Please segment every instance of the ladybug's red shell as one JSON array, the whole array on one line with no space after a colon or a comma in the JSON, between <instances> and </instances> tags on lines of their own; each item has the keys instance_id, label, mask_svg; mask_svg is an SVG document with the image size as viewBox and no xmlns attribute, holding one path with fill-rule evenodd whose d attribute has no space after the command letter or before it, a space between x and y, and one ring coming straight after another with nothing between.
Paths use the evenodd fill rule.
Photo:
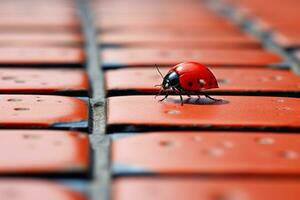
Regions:
<instances>
[{"instance_id":1,"label":"ladybug's red shell","mask_svg":"<svg viewBox=\"0 0 300 200\"><path fill-rule=\"evenodd\" d=\"M173 67L170 71L175 71L178 75L181 88L187 91L200 91L198 90L217 88L219 87L216 79L212 72L205 66L201 64L194 62L185 62L177 65Z\"/></svg>"}]
</instances>

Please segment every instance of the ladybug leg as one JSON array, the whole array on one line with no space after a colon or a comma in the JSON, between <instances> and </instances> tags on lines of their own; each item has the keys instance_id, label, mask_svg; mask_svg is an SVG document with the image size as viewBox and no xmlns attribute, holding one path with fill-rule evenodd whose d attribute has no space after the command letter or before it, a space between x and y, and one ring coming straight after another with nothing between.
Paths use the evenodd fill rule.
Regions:
<instances>
[{"instance_id":1,"label":"ladybug leg","mask_svg":"<svg viewBox=\"0 0 300 200\"><path fill-rule=\"evenodd\" d=\"M165 90L161 89L160 90L155 96L156 99L157 97L158 96Z\"/></svg>"},{"instance_id":2,"label":"ladybug leg","mask_svg":"<svg viewBox=\"0 0 300 200\"><path fill-rule=\"evenodd\" d=\"M159 102L160 102L166 99L169 95L168 93L167 93L164 98L160 99Z\"/></svg>"},{"instance_id":3,"label":"ladybug leg","mask_svg":"<svg viewBox=\"0 0 300 200\"><path fill-rule=\"evenodd\" d=\"M184 102L183 103L183 98L181 92L182 91L178 88L174 87L172 87L172 89L174 92L180 96L181 106L183 106Z\"/></svg>"},{"instance_id":4,"label":"ladybug leg","mask_svg":"<svg viewBox=\"0 0 300 200\"><path fill-rule=\"evenodd\" d=\"M196 92L193 92L190 94L195 95L199 98L195 101L197 102L200 100L201 96Z\"/></svg>"},{"instance_id":5,"label":"ladybug leg","mask_svg":"<svg viewBox=\"0 0 300 200\"><path fill-rule=\"evenodd\" d=\"M182 107L184 103L183 98L181 92L181 90L179 90L179 93L181 104Z\"/></svg>"},{"instance_id":6,"label":"ladybug leg","mask_svg":"<svg viewBox=\"0 0 300 200\"><path fill-rule=\"evenodd\" d=\"M222 99L215 99L215 98L208 96L210 95L205 95L205 97L215 101L222 101Z\"/></svg>"},{"instance_id":7,"label":"ladybug leg","mask_svg":"<svg viewBox=\"0 0 300 200\"><path fill-rule=\"evenodd\" d=\"M201 98L202 97L198 94L197 93L198 100L197 98L196 102L199 102Z\"/></svg>"},{"instance_id":8,"label":"ladybug leg","mask_svg":"<svg viewBox=\"0 0 300 200\"><path fill-rule=\"evenodd\" d=\"M179 93L181 104L182 107L184 103L183 98L181 94L182 93Z\"/></svg>"}]
</instances>

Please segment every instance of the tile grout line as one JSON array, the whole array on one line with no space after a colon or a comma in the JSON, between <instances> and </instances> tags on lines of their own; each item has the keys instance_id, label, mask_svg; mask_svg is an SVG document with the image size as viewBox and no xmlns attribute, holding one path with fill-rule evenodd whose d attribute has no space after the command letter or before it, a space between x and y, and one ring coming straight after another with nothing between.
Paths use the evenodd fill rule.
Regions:
<instances>
[{"instance_id":1,"label":"tile grout line","mask_svg":"<svg viewBox=\"0 0 300 200\"><path fill-rule=\"evenodd\" d=\"M88 5L89 0L76 0L79 9L79 13L85 40L86 64L86 70L90 79L91 89L90 109L91 115L89 120L90 122L90 140L93 151L92 182L90 190L91 198L93 200L105 200L110 199L111 171L110 173L110 138L106 134L106 105L104 81L104 77L103 72L100 67L101 65L100 55L97 43L96 31L94 27L92 12Z\"/></svg>"}]
</instances>

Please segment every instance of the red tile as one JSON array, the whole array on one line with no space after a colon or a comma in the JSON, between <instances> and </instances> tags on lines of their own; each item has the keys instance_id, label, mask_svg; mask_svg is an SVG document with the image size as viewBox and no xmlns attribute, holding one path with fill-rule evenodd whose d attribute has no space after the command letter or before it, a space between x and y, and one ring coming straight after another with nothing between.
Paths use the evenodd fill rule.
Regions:
<instances>
[{"instance_id":1,"label":"red tile","mask_svg":"<svg viewBox=\"0 0 300 200\"><path fill-rule=\"evenodd\" d=\"M63 47L28 47L22 46L18 47L0 47L0 65L9 64L18 64L22 65L35 64L78 64L84 62L84 54L83 50L79 48Z\"/></svg>"},{"instance_id":2,"label":"red tile","mask_svg":"<svg viewBox=\"0 0 300 200\"><path fill-rule=\"evenodd\" d=\"M154 20L134 21L128 21L124 20L120 21L110 21L103 23L96 24L96 26L103 29L103 30L116 29L125 29L123 28L134 29L144 28L151 29L172 28L177 27L175 28L190 29L206 29L213 28L222 30L225 29L229 29L235 27L235 25L229 22L229 21L216 19L214 20L202 19L202 21L196 20L181 20L181 21L174 18L169 20L158 19Z\"/></svg>"},{"instance_id":3,"label":"red tile","mask_svg":"<svg viewBox=\"0 0 300 200\"><path fill-rule=\"evenodd\" d=\"M16 27L21 28L30 28L43 29L43 28L47 29L51 29L57 27L62 27L79 28L80 26L80 22L78 16L77 17L74 12L74 14L72 15L55 15L33 14L29 15L24 14L22 15L18 14L10 15L1 15L0 27L3 29L8 29Z\"/></svg>"},{"instance_id":4,"label":"red tile","mask_svg":"<svg viewBox=\"0 0 300 200\"><path fill-rule=\"evenodd\" d=\"M277 200L287 199L292 200L298 200L300 197L300 184L298 180L272 179L229 179L221 178L217 179L199 178L188 178L178 177L172 178L162 177L150 178L152 177L134 178L127 177L118 179L113 183L113 200L141 200L139 199L148 200L158 199L171 200L197 200L201 199L206 200L229 199L235 200L264 200L268 199Z\"/></svg>"},{"instance_id":5,"label":"red tile","mask_svg":"<svg viewBox=\"0 0 300 200\"><path fill-rule=\"evenodd\" d=\"M114 33L116 34L109 33L104 34L99 34L99 41L103 45L118 45L128 47L152 47L156 48L167 47L191 48L195 47L202 48L241 48L245 47L250 48L258 48L261 46L259 41L253 37L245 35L233 36L208 35L200 37L196 35L193 36L189 35L183 36L179 35L175 36L163 36L155 34L155 35L134 34Z\"/></svg>"},{"instance_id":6,"label":"red tile","mask_svg":"<svg viewBox=\"0 0 300 200\"><path fill-rule=\"evenodd\" d=\"M87 75L83 70L71 69L33 69L25 68L27 69L11 68L0 68L0 93L42 93L57 92L88 91L88 79Z\"/></svg>"},{"instance_id":7,"label":"red tile","mask_svg":"<svg viewBox=\"0 0 300 200\"><path fill-rule=\"evenodd\" d=\"M97 5L102 7L95 7L95 11L100 12L115 12L120 13L129 11L133 11L134 14L139 13L143 13L143 11L148 12L155 12L159 13L165 10L167 14L168 14L181 11L182 13L187 14L193 13L199 15L205 15L210 14L213 12L208 9L206 4L200 3L194 0L190 1L188 0L183 2L174 0L172 1L145 1L141 2L133 0L134 1L127 1L123 0L125 1L99 1L93 2L93 5ZM125 6L129 4L127 3L132 3L132 5L130 6ZM186 9L182 9L185 8L189 8L190 10ZM201 11L202 12L197 12L197 11ZM157 8L161 8L160 10Z\"/></svg>"},{"instance_id":8,"label":"red tile","mask_svg":"<svg viewBox=\"0 0 300 200\"><path fill-rule=\"evenodd\" d=\"M149 2L143 2L143 5L136 2L128 2L124 1L124 2L119 1L115 3L98 3L94 4L94 12L98 15L100 14L105 15L118 15L120 14L136 16L144 15L149 16L155 18L154 16L161 17L169 16L173 16L173 19L180 18L177 16L183 17L192 16L196 19L199 19L201 17L216 16L216 14L211 11L204 5L200 3L195 4L190 2L190 3L187 2L176 4L173 0L172 3L168 2L163 3L161 0L159 3L154 3L153 1ZM132 4L129 7L128 4ZM128 19L126 16L124 19ZM200 20L199 23L203 23Z\"/></svg>"},{"instance_id":9,"label":"red tile","mask_svg":"<svg viewBox=\"0 0 300 200\"><path fill-rule=\"evenodd\" d=\"M82 44L83 40L82 36L78 33L65 33L61 32L55 33L27 32L19 33L21 32L15 33L17 32L4 32L0 33L0 44L3 46L78 46Z\"/></svg>"},{"instance_id":10,"label":"red tile","mask_svg":"<svg viewBox=\"0 0 300 200\"><path fill-rule=\"evenodd\" d=\"M137 66L149 66L154 67L155 64L160 65L173 65L185 61L194 60L210 66L219 65L252 66L261 66L281 63L282 59L277 55L273 53L262 50L215 50L199 50L191 49L193 50L171 49L165 49L135 48L124 48L120 49L107 49L102 51L103 65L106 67L119 67L126 66L130 67Z\"/></svg>"},{"instance_id":11,"label":"red tile","mask_svg":"<svg viewBox=\"0 0 300 200\"><path fill-rule=\"evenodd\" d=\"M196 31L211 31L209 32L218 31L230 31L235 30L238 28L234 25L229 23L204 23L200 24L190 23L183 23L179 24L175 22L173 23L165 23L161 22L156 24L156 23L148 25L146 24L140 24L134 25L134 24L130 26L126 24L104 26L101 24L96 24L96 28L105 32L108 31L115 31L131 29L134 30L146 30L148 31L153 30L166 31L175 30Z\"/></svg>"},{"instance_id":12,"label":"red tile","mask_svg":"<svg viewBox=\"0 0 300 200\"><path fill-rule=\"evenodd\" d=\"M109 34L116 35L120 34L125 35L142 35L145 37L151 37L154 35L157 37L190 37L199 37L212 36L210 37L216 36L214 37L221 36L219 37L226 36L231 37L243 35L244 33L240 30L238 28L234 28L229 30L210 30L212 29L206 30L185 30L178 28L173 28L175 29L167 30L160 30L162 29L156 30L137 29L131 30L133 29L126 29L118 30L112 31L114 30L108 31L102 31L102 32L98 34L98 37L102 35L107 35Z\"/></svg>"},{"instance_id":13,"label":"red tile","mask_svg":"<svg viewBox=\"0 0 300 200\"><path fill-rule=\"evenodd\" d=\"M277 32L279 29L284 31L287 29L300 30L297 26L299 20L298 9L298 4L294 1L286 1L283 5L282 1L269 1L265 2L259 1L243 1L239 2L235 1L231 1L231 2L238 12L243 16L244 20L247 19L253 21L253 26L257 31L262 32ZM269 3L273 3L270 8Z\"/></svg>"},{"instance_id":14,"label":"red tile","mask_svg":"<svg viewBox=\"0 0 300 200\"><path fill-rule=\"evenodd\" d=\"M126 96L122 97L112 97L108 98L108 113L107 120L109 126L116 125L144 125L148 126L155 125L163 126L198 127L210 127L214 128L225 127L239 128L248 127L286 128L300 128L300 102L298 98L274 97L261 97L239 96L215 96L215 98L222 99L222 101L215 102L202 97L199 102L196 97L184 100L185 104L181 107L179 96L170 96L165 102L160 102L152 96Z\"/></svg>"},{"instance_id":15,"label":"red tile","mask_svg":"<svg viewBox=\"0 0 300 200\"><path fill-rule=\"evenodd\" d=\"M283 48L296 48L300 47L300 29L298 30L289 30L283 29L285 30L280 30L280 31L274 34L273 33L273 38L276 44Z\"/></svg>"},{"instance_id":16,"label":"red tile","mask_svg":"<svg viewBox=\"0 0 300 200\"><path fill-rule=\"evenodd\" d=\"M88 197L81 193L61 184L55 182L49 181L30 179L14 179L2 178L0 181L0 195L1 199L6 200L36 200L40 199L47 200L88 200Z\"/></svg>"},{"instance_id":17,"label":"red tile","mask_svg":"<svg viewBox=\"0 0 300 200\"><path fill-rule=\"evenodd\" d=\"M142 134L137 134L132 136L124 137L114 140L112 148L113 169L118 173L135 172L134 169L139 169L135 171L137 172L171 174L192 174L196 173L203 174L247 174L300 175L300 149L299 145L300 139L297 134L292 134L282 133L282 134L258 132L254 133L248 132L205 132L162 132Z\"/></svg>"},{"instance_id":18,"label":"red tile","mask_svg":"<svg viewBox=\"0 0 300 200\"><path fill-rule=\"evenodd\" d=\"M203 33L210 33L213 35L219 33L241 33L241 31L238 27L234 26L230 26L221 28L216 26L205 27L201 28L188 28L190 29L180 27L173 25L175 26L163 27L159 27L159 29L153 29L152 27L144 26L138 26L131 29L129 29L126 27L118 27L106 29L101 29L101 27L99 27L102 33L107 33L112 32L116 33L123 32L132 32L133 34L140 33L154 32L154 34L156 34L162 32L173 32L196 33L194 34Z\"/></svg>"},{"instance_id":19,"label":"red tile","mask_svg":"<svg viewBox=\"0 0 300 200\"><path fill-rule=\"evenodd\" d=\"M89 144L87 134L74 131L68 131L30 130L1 130L0 135L1 139L0 144L1 149L0 154L0 174L47 173L80 173L87 172L89 165Z\"/></svg>"},{"instance_id":20,"label":"red tile","mask_svg":"<svg viewBox=\"0 0 300 200\"><path fill-rule=\"evenodd\" d=\"M259 68L247 67L243 68L225 67L217 67L215 68L211 68L212 71L218 79L220 88L212 90L210 91L249 92L291 92L300 91L300 77L293 73L287 70L280 70L268 68ZM162 79L161 77L154 68L122 68L124 69L108 70L106 73L106 84L107 90L119 91L122 90L133 90L143 92L158 92L159 88L153 86L161 83ZM163 74L167 73L170 68L160 68Z\"/></svg>"},{"instance_id":21,"label":"red tile","mask_svg":"<svg viewBox=\"0 0 300 200\"><path fill-rule=\"evenodd\" d=\"M76 123L82 122L86 122L88 117L88 108L85 102L77 98L69 97L58 96L36 95L0 95L0 113L2 113L0 116L0 127L45 127L54 126L60 124Z\"/></svg>"},{"instance_id":22,"label":"red tile","mask_svg":"<svg viewBox=\"0 0 300 200\"><path fill-rule=\"evenodd\" d=\"M139 13L135 13L131 11L130 15L120 12L115 12L112 14L108 14L105 12L99 13L95 16L95 20L99 25L108 26L118 26L131 25L129 26L143 24L148 26L149 25L157 24L162 23L168 23L173 24L177 22L181 24L185 23L188 24L204 24L221 23L225 24L230 22L222 17L216 15L212 12L194 13L185 13L180 16L180 19L172 14L168 14L146 15L142 15ZM107 11L112 13L112 5L107 5ZM117 4L120 5L120 3Z\"/></svg>"}]
</instances>

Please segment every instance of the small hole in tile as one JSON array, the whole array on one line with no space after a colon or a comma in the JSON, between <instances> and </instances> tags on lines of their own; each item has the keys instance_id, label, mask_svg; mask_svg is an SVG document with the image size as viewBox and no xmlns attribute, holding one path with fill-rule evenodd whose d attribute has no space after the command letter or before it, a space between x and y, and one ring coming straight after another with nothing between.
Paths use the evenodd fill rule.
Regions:
<instances>
[{"instance_id":1,"label":"small hole in tile","mask_svg":"<svg viewBox=\"0 0 300 200\"><path fill-rule=\"evenodd\" d=\"M84 134L79 134L78 133L77 138L81 139L85 139L87 136Z\"/></svg>"},{"instance_id":2,"label":"small hole in tile","mask_svg":"<svg viewBox=\"0 0 300 200\"><path fill-rule=\"evenodd\" d=\"M12 102L18 102L22 101L22 99L16 98L11 98L7 99L7 101Z\"/></svg>"},{"instance_id":3,"label":"small hole in tile","mask_svg":"<svg viewBox=\"0 0 300 200\"><path fill-rule=\"evenodd\" d=\"M15 111L27 111L31 109L28 108L18 107L20 108L14 108Z\"/></svg>"},{"instance_id":4,"label":"small hole in tile","mask_svg":"<svg viewBox=\"0 0 300 200\"><path fill-rule=\"evenodd\" d=\"M225 193L214 194L213 198L211 199L216 200L245 200L249 199L247 194L241 191L228 191Z\"/></svg>"},{"instance_id":5,"label":"small hole in tile","mask_svg":"<svg viewBox=\"0 0 300 200\"><path fill-rule=\"evenodd\" d=\"M285 151L281 151L279 155L284 158L289 159L294 159L298 158L298 153L292 150L283 150Z\"/></svg>"},{"instance_id":6,"label":"small hole in tile","mask_svg":"<svg viewBox=\"0 0 300 200\"><path fill-rule=\"evenodd\" d=\"M282 76L276 75L277 76L272 76L272 79L278 81L282 80L283 79Z\"/></svg>"},{"instance_id":7,"label":"small hole in tile","mask_svg":"<svg viewBox=\"0 0 300 200\"><path fill-rule=\"evenodd\" d=\"M21 80L15 80L15 84L16 83L22 84L20 83L25 83L27 81Z\"/></svg>"},{"instance_id":8,"label":"small hole in tile","mask_svg":"<svg viewBox=\"0 0 300 200\"><path fill-rule=\"evenodd\" d=\"M3 80L12 80L16 78L17 77L11 76L4 76L0 78Z\"/></svg>"},{"instance_id":9,"label":"small hole in tile","mask_svg":"<svg viewBox=\"0 0 300 200\"><path fill-rule=\"evenodd\" d=\"M216 81L220 84L228 84L230 81L227 79L219 79Z\"/></svg>"},{"instance_id":10,"label":"small hole in tile","mask_svg":"<svg viewBox=\"0 0 300 200\"><path fill-rule=\"evenodd\" d=\"M24 134L23 137L25 139L39 139L41 136L40 135L32 134Z\"/></svg>"},{"instance_id":11,"label":"small hole in tile","mask_svg":"<svg viewBox=\"0 0 300 200\"><path fill-rule=\"evenodd\" d=\"M215 147L213 148L207 149L206 152L209 156L218 157L224 154L224 151L220 148Z\"/></svg>"},{"instance_id":12,"label":"small hole in tile","mask_svg":"<svg viewBox=\"0 0 300 200\"><path fill-rule=\"evenodd\" d=\"M170 110L165 112L168 114L175 115L180 113L180 111L176 110Z\"/></svg>"},{"instance_id":13,"label":"small hole in tile","mask_svg":"<svg viewBox=\"0 0 300 200\"><path fill-rule=\"evenodd\" d=\"M263 138L258 138L257 141L259 144L268 144L266 145L273 144L275 142L273 138L265 137L261 137Z\"/></svg>"},{"instance_id":14,"label":"small hole in tile","mask_svg":"<svg viewBox=\"0 0 300 200\"><path fill-rule=\"evenodd\" d=\"M282 106L284 107L280 107L279 109L284 111L288 111L292 110L292 108L287 106Z\"/></svg>"},{"instance_id":15,"label":"small hole in tile","mask_svg":"<svg viewBox=\"0 0 300 200\"><path fill-rule=\"evenodd\" d=\"M176 143L173 141L171 141L163 140L159 142L159 145L165 147L172 147L176 146Z\"/></svg>"}]
</instances>

